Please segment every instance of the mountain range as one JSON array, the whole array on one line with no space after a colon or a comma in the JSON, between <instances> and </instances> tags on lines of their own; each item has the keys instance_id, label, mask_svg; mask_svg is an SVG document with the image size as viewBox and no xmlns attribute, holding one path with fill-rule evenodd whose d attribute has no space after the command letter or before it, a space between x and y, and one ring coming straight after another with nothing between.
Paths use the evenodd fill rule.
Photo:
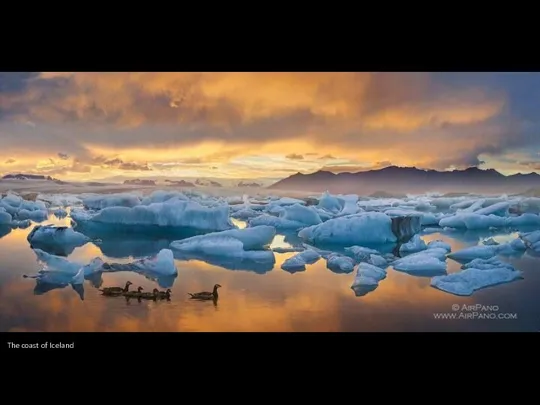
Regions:
<instances>
[{"instance_id":1,"label":"mountain range","mask_svg":"<svg viewBox=\"0 0 540 405\"><path fill-rule=\"evenodd\" d=\"M393 194L398 193L451 192L476 192L509 193L523 192L527 189L540 187L540 175L536 173L524 174L516 174L507 176L493 169L484 170L474 167L462 170L442 171L419 169L415 167L405 167L389 166L381 169L352 173L346 172L337 174L327 171L319 171L309 174L296 173L269 186L270 189L318 192L328 191L334 193L353 193L363 195L383 191Z\"/></svg>"}]
</instances>

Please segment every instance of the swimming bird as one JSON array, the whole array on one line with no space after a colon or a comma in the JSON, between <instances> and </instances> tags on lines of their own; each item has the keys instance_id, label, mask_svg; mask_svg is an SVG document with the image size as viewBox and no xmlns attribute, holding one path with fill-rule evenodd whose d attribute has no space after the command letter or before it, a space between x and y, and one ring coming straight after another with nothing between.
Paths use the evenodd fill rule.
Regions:
<instances>
[{"instance_id":1,"label":"swimming bird","mask_svg":"<svg viewBox=\"0 0 540 405\"><path fill-rule=\"evenodd\" d=\"M127 281L124 288L120 287L108 287L98 290L102 292L102 295L108 295L112 296L116 295L120 295L129 291L129 286L133 284L132 282L128 281Z\"/></svg>"},{"instance_id":2,"label":"swimming bird","mask_svg":"<svg viewBox=\"0 0 540 405\"><path fill-rule=\"evenodd\" d=\"M192 293L188 293L191 297L191 299L206 300L210 300L217 299L218 297L218 288L222 288L220 284L215 284L212 292L202 291L204 292Z\"/></svg>"},{"instance_id":3,"label":"swimming bird","mask_svg":"<svg viewBox=\"0 0 540 405\"><path fill-rule=\"evenodd\" d=\"M165 291L160 291L156 289L154 289L154 293L156 293L159 299L165 299L169 300L172 292L170 289L168 289Z\"/></svg>"},{"instance_id":4,"label":"swimming bird","mask_svg":"<svg viewBox=\"0 0 540 405\"><path fill-rule=\"evenodd\" d=\"M142 292L144 289L143 287L139 286L137 290L138 291L128 291L123 293L124 296L131 298L137 298L141 296Z\"/></svg>"},{"instance_id":5,"label":"swimming bird","mask_svg":"<svg viewBox=\"0 0 540 405\"><path fill-rule=\"evenodd\" d=\"M154 300L157 300L159 291L156 289L154 289L153 292L145 292L140 294L138 298Z\"/></svg>"}]
</instances>

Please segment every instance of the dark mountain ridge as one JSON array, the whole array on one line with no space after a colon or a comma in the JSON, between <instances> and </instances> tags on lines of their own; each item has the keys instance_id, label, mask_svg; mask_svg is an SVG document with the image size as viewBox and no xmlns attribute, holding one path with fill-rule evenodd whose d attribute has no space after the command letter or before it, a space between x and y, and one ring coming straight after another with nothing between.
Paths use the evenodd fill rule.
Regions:
<instances>
[{"instance_id":1,"label":"dark mountain ridge","mask_svg":"<svg viewBox=\"0 0 540 405\"><path fill-rule=\"evenodd\" d=\"M419 169L415 167L404 167L391 166L381 169L352 173L346 172L337 174L326 171L319 171L309 174L297 173L275 183L267 188L285 190L297 190L319 192L328 191L336 193L347 193L368 194L379 191L383 191L410 193L417 193L433 191L446 192L480 192L506 193L523 191L529 188L540 186L540 175L536 173L511 175L507 176L493 169L484 170L474 167L463 170L441 171Z\"/></svg>"}]
</instances>

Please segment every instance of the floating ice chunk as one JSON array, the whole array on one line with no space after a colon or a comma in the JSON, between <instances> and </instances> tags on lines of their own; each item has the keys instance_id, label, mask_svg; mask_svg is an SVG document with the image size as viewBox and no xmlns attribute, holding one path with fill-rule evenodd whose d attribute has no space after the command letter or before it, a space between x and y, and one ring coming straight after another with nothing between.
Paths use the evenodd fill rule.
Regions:
<instances>
[{"instance_id":1,"label":"floating ice chunk","mask_svg":"<svg viewBox=\"0 0 540 405\"><path fill-rule=\"evenodd\" d=\"M510 217L506 218L508 226L516 227L535 226L540 226L540 216L536 214L529 213L525 213L521 215L514 217Z\"/></svg>"},{"instance_id":2,"label":"floating ice chunk","mask_svg":"<svg viewBox=\"0 0 540 405\"><path fill-rule=\"evenodd\" d=\"M309 249L297 254L292 257L285 260L281 267L283 270L290 271L305 271L306 265L314 263L320 259L320 254L314 250L310 249Z\"/></svg>"},{"instance_id":3,"label":"floating ice chunk","mask_svg":"<svg viewBox=\"0 0 540 405\"><path fill-rule=\"evenodd\" d=\"M448 257L460 261L469 261L478 258L483 259L487 259L491 258L500 254L510 254L514 251L508 243L503 244L495 245L483 245L475 246L463 249L456 252L450 253Z\"/></svg>"},{"instance_id":4,"label":"floating ice chunk","mask_svg":"<svg viewBox=\"0 0 540 405\"><path fill-rule=\"evenodd\" d=\"M379 251L372 249L360 246L353 246L349 247L343 248L348 255L350 255L358 262L365 262L369 260L372 254L373 255L379 255Z\"/></svg>"},{"instance_id":5,"label":"floating ice chunk","mask_svg":"<svg viewBox=\"0 0 540 405\"><path fill-rule=\"evenodd\" d=\"M520 238L524 241L527 246L531 246L540 241L540 230L532 232L520 234Z\"/></svg>"},{"instance_id":6,"label":"floating ice chunk","mask_svg":"<svg viewBox=\"0 0 540 405\"><path fill-rule=\"evenodd\" d=\"M52 255L39 249L33 249L39 261L43 266L43 270L48 271L61 272L76 275L82 268L83 272L83 275L88 276L94 273L102 270L103 262L100 258L95 258L87 265L77 262L72 262L63 257Z\"/></svg>"},{"instance_id":7,"label":"floating ice chunk","mask_svg":"<svg viewBox=\"0 0 540 405\"><path fill-rule=\"evenodd\" d=\"M527 249L527 247L524 241L521 238L517 238L508 243L512 249L516 251L523 251Z\"/></svg>"},{"instance_id":8,"label":"floating ice chunk","mask_svg":"<svg viewBox=\"0 0 540 405\"><path fill-rule=\"evenodd\" d=\"M483 259L477 258L468 263L462 265L462 269L474 268L482 270L497 268L507 268L514 271L514 267L511 264L503 262L496 257L493 257L489 259Z\"/></svg>"},{"instance_id":9,"label":"floating ice chunk","mask_svg":"<svg viewBox=\"0 0 540 405\"><path fill-rule=\"evenodd\" d=\"M136 261L130 264L137 270L142 271L161 274L162 275L177 275L177 270L175 265L173 252L169 249L162 249L156 256L142 259Z\"/></svg>"},{"instance_id":10,"label":"floating ice chunk","mask_svg":"<svg viewBox=\"0 0 540 405\"><path fill-rule=\"evenodd\" d=\"M37 210L31 211L24 209L22 209L18 211L17 216L16 216L18 220L26 220L26 219L35 221L36 222L41 222L47 219L48 217L48 212L46 211Z\"/></svg>"},{"instance_id":11,"label":"floating ice chunk","mask_svg":"<svg viewBox=\"0 0 540 405\"><path fill-rule=\"evenodd\" d=\"M392 223L391 226L391 230L398 240L405 240L410 238L421 231L421 215L417 214L410 214L412 215L400 216L396 216L391 218Z\"/></svg>"},{"instance_id":12,"label":"floating ice chunk","mask_svg":"<svg viewBox=\"0 0 540 405\"><path fill-rule=\"evenodd\" d=\"M339 213L342 216L355 214L363 210L357 205L358 199L358 195L352 194L350 195L341 195L339 198L344 202L343 207Z\"/></svg>"},{"instance_id":13,"label":"floating ice chunk","mask_svg":"<svg viewBox=\"0 0 540 405\"><path fill-rule=\"evenodd\" d=\"M351 273L354 269L354 260L347 256L342 255L334 253L327 257L327 268L335 272L340 273Z\"/></svg>"},{"instance_id":14,"label":"floating ice chunk","mask_svg":"<svg viewBox=\"0 0 540 405\"><path fill-rule=\"evenodd\" d=\"M295 204L291 206L285 207L285 211L281 215L282 219L290 221L297 222L304 226L319 225L322 221L317 212L313 207L307 207L299 204Z\"/></svg>"},{"instance_id":15,"label":"floating ice chunk","mask_svg":"<svg viewBox=\"0 0 540 405\"><path fill-rule=\"evenodd\" d=\"M283 197L276 200L271 201L268 205L275 206L285 206L289 205L300 204L304 205L307 203L303 200L287 197Z\"/></svg>"},{"instance_id":16,"label":"floating ice chunk","mask_svg":"<svg viewBox=\"0 0 540 405\"><path fill-rule=\"evenodd\" d=\"M395 242L397 239L392 230L392 219L383 213L373 212L367 212L365 213L331 219L321 224L305 228L300 231L298 236L303 239L318 244L332 244L351 245L374 244L381 244Z\"/></svg>"},{"instance_id":17,"label":"floating ice chunk","mask_svg":"<svg viewBox=\"0 0 540 405\"><path fill-rule=\"evenodd\" d=\"M357 268L357 272L351 288L354 289L361 286L377 286L380 281L386 278L386 271L383 269L368 263L360 263Z\"/></svg>"},{"instance_id":18,"label":"floating ice chunk","mask_svg":"<svg viewBox=\"0 0 540 405\"><path fill-rule=\"evenodd\" d=\"M414 254L399 259L392 263L392 267L396 270L407 272L446 272L446 262L435 256L432 251L436 249L428 249L427 251Z\"/></svg>"},{"instance_id":19,"label":"floating ice chunk","mask_svg":"<svg viewBox=\"0 0 540 405\"><path fill-rule=\"evenodd\" d=\"M477 210L474 213L478 215L488 215L507 216L509 207L515 202L513 201L502 201L504 202L499 202Z\"/></svg>"},{"instance_id":20,"label":"floating ice chunk","mask_svg":"<svg viewBox=\"0 0 540 405\"><path fill-rule=\"evenodd\" d=\"M197 243L202 242L209 239L214 241L221 237L237 239L242 243L242 250L262 250L272 242L276 234L276 229L270 226L262 225L256 227L240 229L235 229L211 233L203 235L199 235L189 238L172 242L170 247L177 250L192 251L196 250ZM228 239L222 239L228 243L229 243Z\"/></svg>"},{"instance_id":21,"label":"floating ice chunk","mask_svg":"<svg viewBox=\"0 0 540 405\"><path fill-rule=\"evenodd\" d=\"M302 252L306 250L302 247L297 247L291 246L293 247L278 247L272 248L272 251L276 253L283 253L298 252Z\"/></svg>"},{"instance_id":22,"label":"floating ice chunk","mask_svg":"<svg viewBox=\"0 0 540 405\"><path fill-rule=\"evenodd\" d=\"M68 215L67 211L63 209L59 208L60 209L56 209L53 213L56 217L61 219L67 217Z\"/></svg>"},{"instance_id":23,"label":"floating ice chunk","mask_svg":"<svg viewBox=\"0 0 540 405\"><path fill-rule=\"evenodd\" d=\"M76 221L90 221L101 224L116 225L156 226L165 227L182 227L210 231L219 231L234 228L229 217L229 209L228 205L220 205L213 207L205 207L194 201L174 200L162 203L153 203L149 205L141 205L133 207L115 207L105 208L98 212L93 214L79 214L80 210L72 214L72 218Z\"/></svg>"},{"instance_id":24,"label":"floating ice chunk","mask_svg":"<svg viewBox=\"0 0 540 405\"><path fill-rule=\"evenodd\" d=\"M320 256L326 259L327 258L332 254L335 252L331 252L333 251L319 249L315 247L304 243L303 245L307 251L308 249L316 251Z\"/></svg>"},{"instance_id":25,"label":"floating ice chunk","mask_svg":"<svg viewBox=\"0 0 540 405\"><path fill-rule=\"evenodd\" d=\"M389 265L388 264L387 260L383 257L379 255L375 254L371 254L367 263L371 264L377 267L384 268L385 268Z\"/></svg>"},{"instance_id":26,"label":"floating ice chunk","mask_svg":"<svg viewBox=\"0 0 540 405\"><path fill-rule=\"evenodd\" d=\"M342 211L344 205L344 201L332 195L328 192L324 192L320 198L318 203L318 207L326 210L332 213L337 214Z\"/></svg>"},{"instance_id":27,"label":"floating ice chunk","mask_svg":"<svg viewBox=\"0 0 540 405\"><path fill-rule=\"evenodd\" d=\"M481 229L487 229L491 227L498 228L507 226L508 223L506 218L494 215L480 215L476 213L471 213L469 214L457 214L453 216L442 218L439 223L439 226L443 227L449 227L459 229L466 229L470 230Z\"/></svg>"},{"instance_id":28,"label":"floating ice chunk","mask_svg":"<svg viewBox=\"0 0 540 405\"><path fill-rule=\"evenodd\" d=\"M26 229L31 226L31 221L29 220L15 220L11 222L11 227L13 228Z\"/></svg>"},{"instance_id":29,"label":"floating ice chunk","mask_svg":"<svg viewBox=\"0 0 540 405\"><path fill-rule=\"evenodd\" d=\"M504 267L502 268L493 268L487 269L469 268L459 272L446 275L433 277L431 281L431 286L441 290L455 295L466 296L472 295L476 290L513 281L519 279L523 278L521 271L512 270Z\"/></svg>"},{"instance_id":30,"label":"floating ice chunk","mask_svg":"<svg viewBox=\"0 0 540 405\"><path fill-rule=\"evenodd\" d=\"M482 241L483 245L490 246L499 245L499 242L495 241L493 238L489 238L489 239Z\"/></svg>"},{"instance_id":31,"label":"floating ice chunk","mask_svg":"<svg viewBox=\"0 0 540 405\"><path fill-rule=\"evenodd\" d=\"M172 200L176 199L177 200L182 200L187 201L190 199L186 195L180 192L172 191L168 191L158 190L153 192L148 196L143 198L140 204L143 205L149 205L155 203L161 203Z\"/></svg>"},{"instance_id":32,"label":"floating ice chunk","mask_svg":"<svg viewBox=\"0 0 540 405\"><path fill-rule=\"evenodd\" d=\"M257 217L261 215L261 213L250 208L243 208L239 210L235 210L231 215L231 217L242 220L249 220L249 219Z\"/></svg>"},{"instance_id":33,"label":"floating ice chunk","mask_svg":"<svg viewBox=\"0 0 540 405\"><path fill-rule=\"evenodd\" d=\"M39 194L36 198L37 200L44 201L55 207L69 207L76 206L82 204L82 200L78 197L74 195L68 194L53 194L49 195L45 194Z\"/></svg>"},{"instance_id":34,"label":"floating ice chunk","mask_svg":"<svg viewBox=\"0 0 540 405\"><path fill-rule=\"evenodd\" d=\"M429 227L428 228L424 228L421 232L423 235L427 235L435 233L439 233L443 230L441 228Z\"/></svg>"},{"instance_id":35,"label":"floating ice chunk","mask_svg":"<svg viewBox=\"0 0 540 405\"><path fill-rule=\"evenodd\" d=\"M133 194L125 193L116 194L97 195L84 198L82 201L85 208L95 210L100 210L105 208L114 207L134 207L140 204L140 200L138 196Z\"/></svg>"},{"instance_id":36,"label":"floating ice chunk","mask_svg":"<svg viewBox=\"0 0 540 405\"><path fill-rule=\"evenodd\" d=\"M12 221L12 215L7 212L4 207L0 207L0 225L7 225L11 223Z\"/></svg>"},{"instance_id":37,"label":"floating ice chunk","mask_svg":"<svg viewBox=\"0 0 540 405\"><path fill-rule=\"evenodd\" d=\"M427 246L423 239L418 235L414 235L412 239L408 242L400 246L399 250L401 251L399 252L418 252L427 249Z\"/></svg>"},{"instance_id":38,"label":"floating ice chunk","mask_svg":"<svg viewBox=\"0 0 540 405\"><path fill-rule=\"evenodd\" d=\"M441 240L432 240L434 241L430 241L427 245L427 248L430 249L437 248L441 248L447 251L447 252L451 252L451 245L448 243Z\"/></svg>"},{"instance_id":39,"label":"floating ice chunk","mask_svg":"<svg viewBox=\"0 0 540 405\"><path fill-rule=\"evenodd\" d=\"M78 247L83 245L90 241L90 238L80 233L75 231L71 228L63 226L59 227L52 225L44 225L46 226L37 225L29 234L27 238L31 245L35 245L50 246L59 245L63 247Z\"/></svg>"},{"instance_id":40,"label":"floating ice chunk","mask_svg":"<svg viewBox=\"0 0 540 405\"><path fill-rule=\"evenodd\" d=\"M535 251L538 252L540 251L540 241L535 243L530 247Z\"/></svg>"}]
</instances>

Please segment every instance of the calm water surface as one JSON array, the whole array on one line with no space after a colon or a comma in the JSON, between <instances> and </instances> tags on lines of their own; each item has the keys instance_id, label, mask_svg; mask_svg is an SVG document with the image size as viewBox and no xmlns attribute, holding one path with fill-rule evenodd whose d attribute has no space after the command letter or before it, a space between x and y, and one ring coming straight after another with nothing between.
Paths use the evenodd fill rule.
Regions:
<instances>
[{"instance_id":1,"label":"calm water surface","mask_svg":"<svg viewBox=\"0 0 540 405\"><path fill-rule=\"evenodd\" d=\"M326 262L322 259L302 272L291 274L281 269L281 263L295 253L275 254L276 264L271 268L235 264L211 263L200 261L176 261L178 276L172 279L151 280L132 272L104 273L84 282L84 290L75 291L71 286L45 291L35 291L35 279L23 278L23 274L36 274L39 266L26 238L33 226L25 230L0 230L0 331L383 331L540 331L540 258L527 254L507 260L525 273L523 280L478 291L472 297L457 297L430 287L430 278L414 276L389 269L387 278L374 290L358 298L350 287L355 274L337 274L326 268ZM75 249L68 259L85 263L98 256L109 262L129 262L137 253L152 254L168 246L168 240L146 240L126 235L122 238L106 238ZM150 292L155 287L162 289L171 286L172 301L127 301L122 297L102 297L96 286L122 286L128 280ZM477 305L492 306L490 311L480 311L500 319L436 319L437 313L453 313L453 306L459 306L459 313L466 313L462 305ZM424 240L442 239L450 243L454 251L479 243L478 234L468 232L449 236L438 234L423 236ZM216 282L223 286L218 303L190 301L187 293L211 289ZM287 237L278 234L272 246L288 246ZM70 219L59 220L51 216L45 223L69 225ZM460 264L448 259L448 272L459 271ZM505 240L504 234L494 239Z\"/></svg>"}]
</instances>

